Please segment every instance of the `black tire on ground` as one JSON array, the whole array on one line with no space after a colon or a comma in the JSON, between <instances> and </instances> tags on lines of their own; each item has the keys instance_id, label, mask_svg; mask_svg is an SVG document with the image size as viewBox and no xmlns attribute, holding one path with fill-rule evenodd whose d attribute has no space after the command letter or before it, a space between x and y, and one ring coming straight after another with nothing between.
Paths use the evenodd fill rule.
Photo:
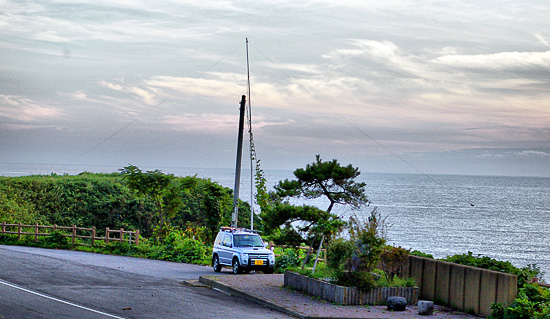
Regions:
<instances>
[{"instance_id":1,"label":"black tire on ground","mask_svg":"<svg viewBox=\"0 0 550 319\"><path fill-rule=\"evenodd\" d=\"M237 258L234 258L233 261L232 266L232 270L233 274L240 274L242 271L242 269Z\"/></svg>"},{"instance_id":2,"label":"black tire on ground","mask_svg":"<svg viewBox=\"0 0 550 319\"><path fill-rule=\"evenodd\" d=\"M212 263L212 267L215 272L220 272L222 267L220 263L219 264L219 259L217 255L216 254L213 258Z\"/></svg>"}]
</instances>

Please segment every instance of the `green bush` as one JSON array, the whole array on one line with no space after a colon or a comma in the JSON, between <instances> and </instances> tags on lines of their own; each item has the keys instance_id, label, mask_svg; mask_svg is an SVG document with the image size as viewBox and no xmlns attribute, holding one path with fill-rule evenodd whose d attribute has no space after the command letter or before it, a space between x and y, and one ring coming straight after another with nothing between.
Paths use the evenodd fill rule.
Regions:
<instances>
[{"instance_id":1,"label":"green bush","mask_svg":"<svg viewBox=\"0 0 550 319\"><path fill-rule=\"evenodd\" d=\"M281 272L290 268L294 267L299 266L300 262L299 256L298 255L294 249L285 249L281 255L276 257L276 261L275 265L277 272Z\"/></svg>"},{"instance_id":2,"label":"green bush","mask_svg":"<svg viewBox=\"0 0 550 319\"><path fill-rule=\"evenodd\" d=\"M52 231L49 236L46 236L40 239L39 243L40 241L41 246L43 246L47 248L53 248L66 249L71 247L71 245L68 238L64 236L62 232L58 231Z\"/></svg>"},{"instance_id":3,"label":"green bush","mask_svg":"<svg viewBox=\"0 0 550 319\"><path fill-rule=\"evenodd\" d=\"M410 252L410 255L420 257L432 259L434 259L433 255L429 254L416 250Z\"/></svg>"},{"instance_id":4,"label":"green bush","mask_svg":"<svg viewBox=\"0 0 550 319\"><path fill-rule=\"evenodd\" d=\"M336 284L343 286L355 287L363 289L368 290L374 286L375 284L374 276L370 272L362 271L336 271Z\"/></svg>"},{"instance_id":5,"label":"green bush","mask_svg":"<svg viewBox=\"0 0 550 319\"><path fill-rule=\"evenodd\" d=\"M380 258L380 264L386 278L389 283L393 282L394 277L403 273L403 270L407 263L409 254L409 250L404 249L400 247L386 246L381 253Z\"/></svg>"},{"instance_id":6,"label":"green bush","mask_svg":"<svg viewBox=\"0 0 550 319\"><path fill-rule=\"evenodd\" d=\"M352 256L355 246L355 245L352 241L343 239L344 238L338 238L330 243L327 248L327 267L335 269L342 269L346 261Z\"/></svg>"},{"instance_id":7,"label":"green bush","mask_svg":"<svg viewBox=\"0 0 550 319\"><path fill-rule=\"evenodd\" d=\"M539 319L546 319L550 318L550 291L546 288L540 287L539 285L527 283L520 289L516 298L512 304L508 308L504 308L501 304L494 304L492 307L492 315L488 318L495 319L528 319L532 318Z\"/></svg>"},{"instance_id":8,"label":"green bush","mask_svg":"<svg viewBox=\"0 0 550 319\"><path fill-rule=\"evenodd\" d=\"M350 238L355 242L355 246L351 259L350 257L346 263L345 268L348 271L363 271L369 273L372 271L379 261L382 250L385 243L385 219L374 209L373 209L367 219L362 221L356 217L350 217L349 226Z\"/></svg>"},{"instance_id":9,"label":"green bush","mask_svg":"<svg viewBox=\"0 0 550 319\"><path fill-rule=\"evenodd\" d=\"M469 252L466 254L456 255L445 258L444 261L480 268L492 270L517 275L518 277L518 287L523 287L524 284L529 282L536 277L541 278L543 274L536 265L529 265L526 267L520 268L513 266L509 261L499 261L486 256L473 256L473 252Z\"/></svg>"},{"instance_id":10,"label":"green bush","mask_svg":"<svg viewBox=\"0 0 550 319\"><path fill-rule=\"evenodd\" d=\"M389 276L385 275L384 271L380 270L376 270L373 272L379 275L380 275L380 279L376 280L375 285L377 287L415 287L416 285L416 281L414 278L410 277L408 278L404 277L402 278L396 275L393 277L391 281L388 281Z\"/></svg>"}]
</instances>

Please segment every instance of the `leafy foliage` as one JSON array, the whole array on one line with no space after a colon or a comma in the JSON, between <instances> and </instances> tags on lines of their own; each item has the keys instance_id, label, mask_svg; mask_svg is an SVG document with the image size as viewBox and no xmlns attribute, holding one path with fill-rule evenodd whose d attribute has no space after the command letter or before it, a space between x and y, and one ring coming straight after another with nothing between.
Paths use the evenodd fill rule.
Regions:
<instances>
[{"instance_id":1,"label":"leafy foliage","mask_svg":"<svg viewBox=\"0 0 550 319\"><path fill-rule=\"evenodd\" d=\"M417 257L421 257L425 258L434 259L433 255L416 250L414 250L410 252L410 255L417 256Z\"/></svg>"},{"instance_id":2,"label":"leafy foliage","mask_svg":"<svg viewBox=\"0 0 550 319\"><path fill-rule=\"evenodd\" d=\"M329 237L343 228L344 222L336 215L331 213L335 204L349 205L353 208L359 208L368 203L365 193L365 183L356 182L355 178L359 176L359 170L351 165L343 166L335 160L323 162L317 154L316 161L294 171L296 179L280 181L273 192L267 196L264 191L259 198L259 202L262 207L261 217L264 223L265 230L272 232L283 226L284 231L280 233L295 235L299 234L302 238L302 242L311 240L322 235ZM322 197L329 201L329 205L325 211L309 205L297 206L289 204L289 198L300 197L307 199L314 199ZM260 188L266 187L261 178L256 187ZM294 233L290 230L296 225Z\"/></svg>"},{"instance_id":3,"label":"leafy foliage","mask_svg":"<svg viewBox=\"0 0 550 319\"><path fill-rule=\"evenodd\" d=\"M44 237L40 240L41 244L49 248L53 248L66 249L72 247L69 243L69 239L67 237L63 236L63 233L59 231L52 231L49 236Z\"/></svg>"},{"instance_id":4,"label":"leafy foliage","mask_svg":"<svg viewBox=\"0 0 550 319\"><path fill-rule=\"evenodd\" d=\"M395 276L403 273L403 270L408 260L409 250L399 247L390 246L386 246L382 251L380 257L381 258L380 263L381 267L388 282L393 282Z\"/></svg>"},{"instance_id":5,"label":"leafy foliage","mask_svg":"<svg viewBox=\"0 0 550 319\"><path fill-rule=\"evenodd\" d=\"M376 209L373 209L365 221L362 221L356 217L350 217L349 230L351 238L356 244L356 248L352 257L348 262L345 268L350 271L362 271L371 272L379 261L384 245L386 241L385 236L385 219L378 213Z\"/></svg>"},{"instance_id":6,"label":"leafy foliage","mask_svg":"<svg viewBox=\"0 0 550 319\"><path fill-rule=\"evenodd\" d=\"M280 272L290 268L298 266L300 264L300 260L299 255L296 251L295 249L286 249L282 255L276 257L276 262L275 264L278 272Z\"/></svg>"},{"instance_id":7,"label":"leafy foliage","mask_svg":"<svg viewBox=\"0 0 550 319\"><path fill-rule=\"evenodd\" d=\"M356 217L351 217L349 222L348 229L351 237L350 241L353 246L350 256L346 259L343 269L340 267L335 269L338 284L343 285L350 285L365 289L370 289L375 283L372 273L375 267L380 260L385 242L385 220L374 208L367 219L363 221ZM346 250L346 244L340 244L343 255L349 254Z\"/></svg>"},{"instance_id":8,"label":"leafy foliage","mask_svg":"<svg viewBox=\"0 0 550 319\"><path fill-rule=\"evenodd\" d=\"M154 203L154 215L155 233L156 237L162 239L167 236L168 230L170 226L170 222L173 217L180 203L178 198L174 193L174 189L172 181L175 177L171 174L165 174L158 170L143 172L136 166L130 165L121 170L123 178L129 188L137 194L150 200Z\"/></svg>"},{"instance_id":9,"label":"leafy foliage","mask_svg":"<svg viewBox=\"0 0 550 319\"><path fill-rule=\"evenodd\" d=\"M499 261L486 256L473 256L473 253L469 251L467 254L459 254L442 259L445 261L461 264L469 266L503 272L513 274L518 276L518 287L522 287L526 283L530 281L535 277L542 277L542 274L539 268L535 265L529 265L523 268L514 267L509 261Z\"/></svg>"},{"instance_id":10,"label":"leafy foliage","mask_svg":"<svg viewBox=\"0 0 550 319\"><path fill-rule=\"evenodd\" d=\"M519 291L517 296L513 303L508 308L504 308L501 304L494 304L492 307L492 315L488 318L495 319L525 319L536 318L545 319L550 318L550 291L546 288L541 287L535 284L526 283Z\"/></svg>"},{"instance_id":11,"label":"leafy foliage","mask_svg":"<svg viewBox=\"0 0 550 319\"><path fill-rule=\"evenodd\" d=\"M327 267L334 269L343 269L344 265L349 258L351 258L354 251L355 245L352 241L343 239L344 238L338 238L330 243L327 248L327 260L328 258Z\"/></svg>"},{"instance_id":12,"label":"leafy foliage","mask_svg":"<svg viewBox=\"0 0 550 319\"><path fill-rule=\"evenodd\" d=\"M0 222L12 223L19 222L30 224L34 223L66 226L77 225L81 227L96 227L98 236L103 236L105 228L140 230L140 234L146 238L152 236L159 219L155 212L157 206L152 198L139 195L128 187L128 181L120 174L94 174L85 172L76 176L64 175L48 175L17 177L0 177ZM188 177L173 177L169 185L162 194L163 205L174 214L170 222L170 228L183 230L190 227L202 230L208 235L201 240L209 242L220 226L229 223L232 204L232 190L209 180L190 176ZM245 213L250 211L249 205L240 201L240 216L239 223L245 227L250 223Z\"/></svg>"},{"instance_id":13,"label":"leafy foliage","mask_svg":"<svg viewBox=\"0 0 550 319\"><path fill-rule=\"evenodd\" d=\"M361 208L364 204L368 203L365 193L365 188L366 184L362 182L356 182L355 180L360 174L359 170L351 165L343 166L335 160L324 162L321 160L320 155L316 155L316 161L311 164L307 164L305 169L300 168L295 170L294 174L297 179L290 181L288 179L279 183L276 187L276 191L280 197L296 197L301 196L307 199L313 199L321 197L325 197L330 203L325 212L330 213L335 204L349 205L356 209Z\"/></svg>"}]
</instances>

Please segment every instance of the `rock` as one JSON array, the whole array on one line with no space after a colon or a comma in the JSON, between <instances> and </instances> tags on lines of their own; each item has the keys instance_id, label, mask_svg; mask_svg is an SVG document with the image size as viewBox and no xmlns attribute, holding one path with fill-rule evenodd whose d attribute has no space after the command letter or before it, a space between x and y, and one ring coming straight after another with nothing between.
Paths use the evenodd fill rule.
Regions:
<instances>
[{"instance_id":1,"label":"rock","mask_svg":"<svg viewBox=\"0 0 550 319\"><path fill-rule=\"evenodd\" d=\"M432 301L419 300L418 303L418 314L421 315L433 315L433 313L434 305Z\"/></svg>"},{"instance_id":2,"label":"rock","mask_svg":"<svg viewBox=\"0 0 550 319\"><path fill-rule=\"evenodd\" d=\"M390 296L387 300L387 308L388 310L397 311L404 311L406 310L407 302L406 298L402 297L394 296Z\"/></svg>"}]
</instances>

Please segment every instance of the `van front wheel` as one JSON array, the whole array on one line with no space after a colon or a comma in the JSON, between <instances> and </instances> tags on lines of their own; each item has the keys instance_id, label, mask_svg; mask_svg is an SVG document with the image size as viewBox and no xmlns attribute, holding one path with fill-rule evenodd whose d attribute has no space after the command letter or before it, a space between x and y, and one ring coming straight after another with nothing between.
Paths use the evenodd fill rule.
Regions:
<instances>
[{"instance_id":1,"label":"van front wheel","mask_svg":"<svg viewBox=\"0 0 550 319\"><path fill-rule=\"evenodd\" d=\"M241 267L237 258L234 258L233 261L232 268L233 274L240 274L242 271Z\"/></svg>"},{"instance_id":2,"label":"van front wheel","mask_svg":"<svg viewBox=\"0 0 550 319\"><path fill-rule=\"evenodd\" d=\"M216 254L213 258L212 265L213 270L216 272L220 272L222 267L221 266L220 262L219 264L219 259L217 255Z\"/></svg>"}]
</instances>

